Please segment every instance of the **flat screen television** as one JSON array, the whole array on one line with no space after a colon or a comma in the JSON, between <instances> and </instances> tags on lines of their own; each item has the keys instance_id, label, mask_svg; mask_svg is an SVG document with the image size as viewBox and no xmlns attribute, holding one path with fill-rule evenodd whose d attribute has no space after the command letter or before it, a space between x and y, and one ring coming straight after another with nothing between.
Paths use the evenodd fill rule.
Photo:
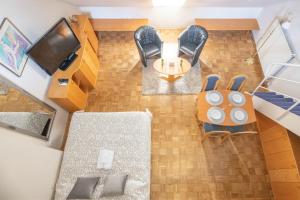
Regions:
<instances>
[{"instance_id":1,"label":"flat screen television","mask_svg":"<svg viewBox=\"0 0 300 200\"><path fill-rule=\"evenodd\" d=\"M75 59L77 57L76 52L80 47L80 42L72 30L66 19L62 18L40 39L27 51L27 55L32 59L43 69L51 76L58 68L65 71L68 67Z\"/></svg>"}]
</instances>

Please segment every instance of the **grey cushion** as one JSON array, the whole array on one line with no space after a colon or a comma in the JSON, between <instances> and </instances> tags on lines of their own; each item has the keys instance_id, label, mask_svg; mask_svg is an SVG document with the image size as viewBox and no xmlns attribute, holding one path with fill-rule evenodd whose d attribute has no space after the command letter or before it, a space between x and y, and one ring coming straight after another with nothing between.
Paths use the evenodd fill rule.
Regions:
<instances>
[{"instance_id":1,"label":"grey cushion","mask_svg":"<svg viewBox=\"0 0 300 200\"><path fill-rule=\"evenodd\" d=\"M158 48L159 47L153 44L149 44L144 46L144 50L146 55L146 57L151 57L155 55L160 53L160 49Z\"/></svg>"},{"instance_id":2,"label":"grey cushion","mask_svg":"<svg viewBox=\"0 0 300 200\"><path fill-rule=\"evenodd\" d=\"M67 199L91 199L94 191L99 181L99 177L78 177L76 182L72 190L68 196Z\"/></svg>"},{"instance_id":3,"label":"grey cushion","mask_svg":"<svg viewBox=\"0 0 300 200\"><path fill-rule=\"evenodd\" d=\"M187 42L183 44L182 43L181 49L184 53L189 55L193 55L195 50L197 47L197 45L193 43L189 43Z\"/></svg>"},{"instance_id":4,"label":"grey cushion","mask_svg":"<svg viewBox=\"0 0 300 200\"><path fill-rule=\"evenodd\" d=\"M128 176L129 175L110 175L112 176L107 176L104 182L104 185L103 190L101 194L101 197L118 196L123 195L126 183Z\"/></svg>"}]
</instances>

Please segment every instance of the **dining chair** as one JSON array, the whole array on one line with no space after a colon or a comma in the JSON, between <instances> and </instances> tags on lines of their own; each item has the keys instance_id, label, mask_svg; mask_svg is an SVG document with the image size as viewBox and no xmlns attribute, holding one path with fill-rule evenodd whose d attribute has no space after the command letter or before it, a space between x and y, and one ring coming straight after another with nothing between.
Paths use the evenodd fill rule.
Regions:
<instances>
[{"instance_id":1,"label":"dining chair","mask_svg":"<svg viewBox=\"0 0 300 200\"><path fill-rule=\"evenodd\" d=\"M207 76L206 77L203 82L203 86L201 92L215 90L217 89L219 81L222 78L218 75L216 74L212 74Z\"/></svg>"},{"instance_id":2,"label":"dining chair","mask_svg":"<svg viewBox=\"0 0 300 200\"><path fill-rule=\"evenodd\" d=\"M237 91L241 91L244 85L246 80L247 80L247 77L244 75L236 75L238 76L234 76L230 81L226 89L228 90Z\"/></svg>"},{"instance_id":3,"label":"dining chair","mask_svg":"<svg viewBox=\"0 0 300 200\"><path fill-rule=\"evenodd\" d=\"M239 125L237 126L226 126L222 129L224 130L228 132L229 132L229 134L225 136L224 140L229 137L233 136L242 135L254 135L259 133L257 131L249 130L247 125Z\"/></svg>"},{"instance_id":4,"label":"dining chair","mask_svg":"<svg viewBox=\"0 0 300 200\"><path fill-rule=\"evenodd\" d=\"M209 137L221 137L222 139L222 144L226 137L231 133L223 129L223 126L207 123L203 123L202 126L202 133L203 135L201 139L201 142L203 142Z\"/></svg>"}]
</instances>

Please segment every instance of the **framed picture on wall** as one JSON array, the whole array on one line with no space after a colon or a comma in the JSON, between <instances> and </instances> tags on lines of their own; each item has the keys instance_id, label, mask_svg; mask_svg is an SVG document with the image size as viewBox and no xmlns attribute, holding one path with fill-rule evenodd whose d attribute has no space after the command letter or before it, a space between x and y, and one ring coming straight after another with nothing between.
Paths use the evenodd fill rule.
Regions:
<instances>
[{"instance_id":1,"label":"framed picture on wall","mask_svg":"<svg viewBox=\"0 0 300 200\"><path fill-rule=\"evenodd\" d=\"M2 23L0 27L0 64L2 65L14 73L18 76L21 76L25 66L28 59L28 57L26 54L27 49L31 46L31 42L26 38L22 32L18 29L6 18L5 18Z\"/></svg>"}]
</instances>

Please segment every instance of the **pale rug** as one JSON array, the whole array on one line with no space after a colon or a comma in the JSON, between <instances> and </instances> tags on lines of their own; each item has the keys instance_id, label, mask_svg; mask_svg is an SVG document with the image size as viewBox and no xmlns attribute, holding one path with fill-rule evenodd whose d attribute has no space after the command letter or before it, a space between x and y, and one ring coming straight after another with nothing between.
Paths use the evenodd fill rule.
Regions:
<instances>
[{"instance_id":1,"label":"pale rug","mask_svg":"<svg viewBox=\"0 0 300 200\"><path fill-rule=\"evenodd\" d=\"M201 74L200 61L186 73L183 77L179 79L174 82L169 82L160 78L159 77L160 74L153 68L153 62L156 60L149 60L149 62L148 67L142 67L142 94L145 95L160 95L179 94L183 95L188 94L197 94L200 92L201 88Z\"/></svg>"}]
</instances>

